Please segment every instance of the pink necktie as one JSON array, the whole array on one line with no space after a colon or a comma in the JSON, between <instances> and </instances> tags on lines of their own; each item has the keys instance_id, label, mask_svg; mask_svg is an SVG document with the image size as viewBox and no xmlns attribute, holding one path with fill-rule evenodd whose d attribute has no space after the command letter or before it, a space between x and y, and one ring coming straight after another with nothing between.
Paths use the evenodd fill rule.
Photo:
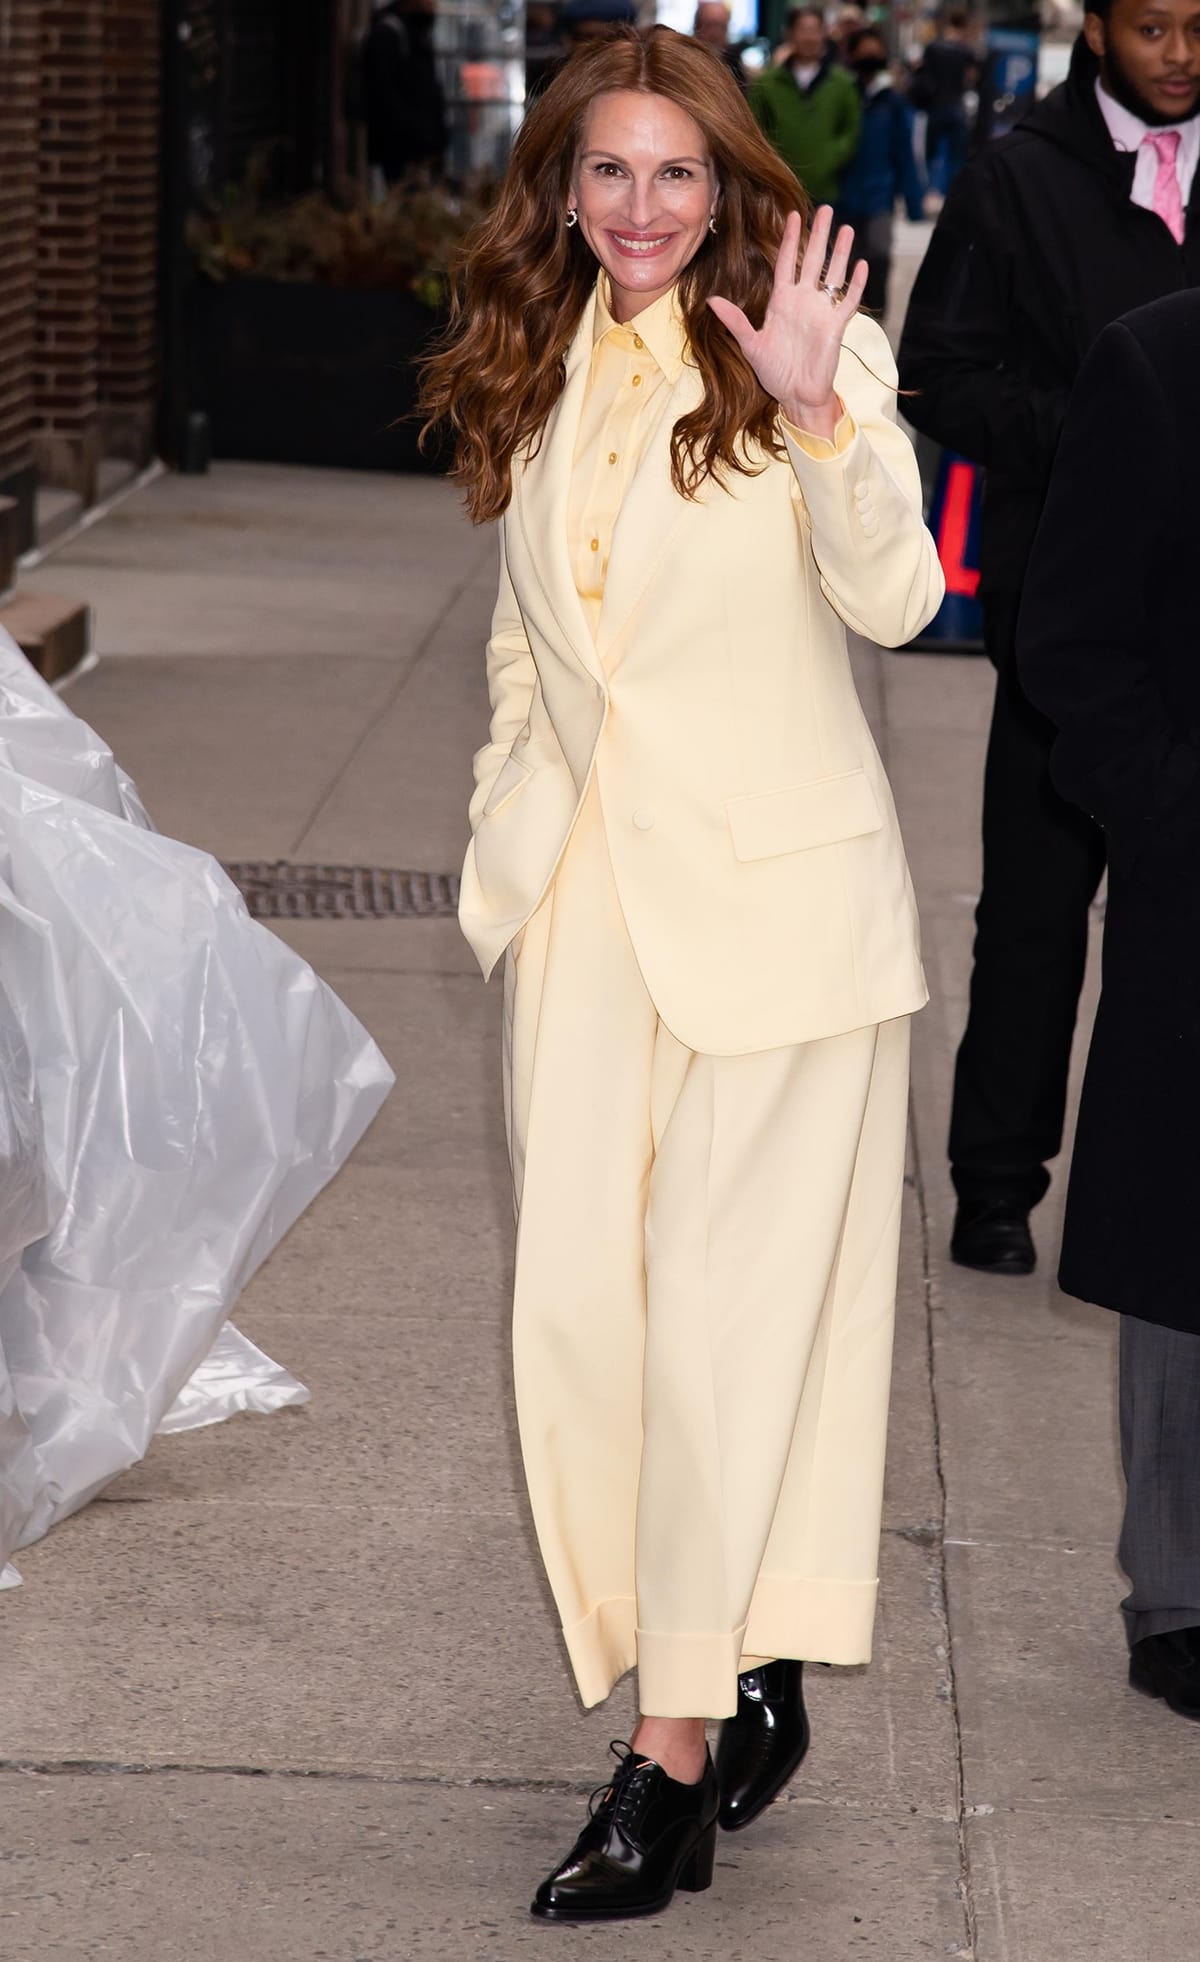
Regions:
<instances>
[{"instance_id":1,"label":"pink necktie","mask_svg":"<svg viewBox=\"0 0 1200 1962\"><path fill-rule=\"evenodd\" d=\"M1143 141L1153 147L1158 159L1158 167L1152 194L1152 209L1166 224L1177 244L1182 244L1185 236L1184 208L1176 167L1176 159L1181 137L1178 131L1171 129L1149 132Z\"/></svg>"}]
</instances>

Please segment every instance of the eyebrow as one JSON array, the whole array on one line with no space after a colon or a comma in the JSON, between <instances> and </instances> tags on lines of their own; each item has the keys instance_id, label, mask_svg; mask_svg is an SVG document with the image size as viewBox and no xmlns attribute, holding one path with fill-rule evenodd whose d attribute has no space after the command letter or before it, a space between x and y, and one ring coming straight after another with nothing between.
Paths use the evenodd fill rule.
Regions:
<instances>
[{"instance_id":1,"label":"eyebrow","mask_svg":"<svg viewBox=\"0 0 1200 1962\"><path fill-rule=\"evenodd\" d=\"M689 156L664 159L660 167L669 167L681 164L691 164L701 168L708 168L708 160ZM585 158L601 157L628 166L626 160L613 151L602 149L591 149L581 154Z\"/></svg>"}]
</instances>

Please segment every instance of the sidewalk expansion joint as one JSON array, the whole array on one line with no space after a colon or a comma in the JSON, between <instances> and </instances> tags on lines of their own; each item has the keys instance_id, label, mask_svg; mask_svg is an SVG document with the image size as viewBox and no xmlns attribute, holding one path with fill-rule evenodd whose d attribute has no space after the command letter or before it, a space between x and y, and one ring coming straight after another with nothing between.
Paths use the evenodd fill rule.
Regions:
<instances>
[{"instance_id":1,"label":"sidewalk expansion joint","mask_svg":"<svg viewBox=\"0 0 1200 1962\"><path fill-rule=\"evenodd\" d=\"M181 1760L153 1762L88 1759L64 1760L0 1759L0 1777L18 1775L33 1778L137 1778L161 1775L256 1779L264 1781L362 1784L399 1788L408 1787L573 1797L588 1794L595 1788L594 1776L585 1779L516 1777L512 1776L394 1772L327 1767L268 1767L235 1763L213 1764ZM951 1825L958 1823L955 1812L899 1800L894 1803L854 1799L841 1796L787 1792L774 1802L778 1805L864 1817L894 1817L898 1811Z\"/></svg>"},{"instance_id":2,"label":"sidewalk expansion joint","mask_svg":"<svg viewBox=\"0 0 1200 1962\"><path fill-rule=\"evenodd\" d=\"M928 1545L936 1549L941 1616L945 1633L945 1662L948 1698L955 1738L955 1781L959 1862L959 1893L965 1921L966 1943L954 1952L961 1962L978 1962L978 1924L967 1832L966 1778L962 1727L950 1610L945 1531L947 1512L947 1493L938 1395L936 1350L933 1319L933 1265L929 1219L915 1118L910 1127L916 1192L920 1225L921 1275L925 1312L925 1334L935 1469L939 1498L940 1520L929 1531Z\"/></svg>"}]
</instances>

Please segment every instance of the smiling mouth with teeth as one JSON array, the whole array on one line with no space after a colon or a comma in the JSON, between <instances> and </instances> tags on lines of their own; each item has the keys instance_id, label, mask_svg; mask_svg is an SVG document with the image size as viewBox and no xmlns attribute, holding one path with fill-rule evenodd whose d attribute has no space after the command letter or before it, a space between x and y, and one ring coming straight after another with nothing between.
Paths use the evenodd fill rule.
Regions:
<instances>
[{"instance_id":1,"label":"smiling mouth with teeth","mask_svg":"<svg viewBox=\"0 0 1200 1962\"><path fill-rule=\"evenodd\" d=\"M657 249L669 241L669 235L665 235L652 239L631 238L618 234L613 234L616 241L623 249L636 252L647 252Z\"/></svg>"}]
</instances>

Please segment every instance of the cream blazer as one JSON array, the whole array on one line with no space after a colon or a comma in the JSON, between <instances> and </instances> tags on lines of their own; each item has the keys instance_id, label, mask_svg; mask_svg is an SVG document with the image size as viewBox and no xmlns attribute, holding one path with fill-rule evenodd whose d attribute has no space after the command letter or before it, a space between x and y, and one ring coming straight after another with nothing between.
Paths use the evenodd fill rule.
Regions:
<instances>
[{"instance_id":1,"label":"cream blazer","mask_svg":"<svg viewBox=\"0 0 1200 1962\"><path fill-rule=\"evenodd\" d=\"M789 459L684 500L670 483L670 432L702 398L698 372L689 362L665 402L615 525L599 628L590 632L571 574L567 512L571 470L593 342L593 297L567 355L565 384L535 456L516 465L513 497L502 521L500 584L487 654L491 738L475 756L470 841L462 874L460 923L486 978L547 892L594 773L620 899L646 986L663 1022L686 1047L727 1055L811 1041L909 1013L925 1002L916 909L889 786L854 690L845 627L890 647L907 642L933 617L944 591L936 550L924 523L916 457L895 422L895 363L881 328L860 315L849 324L835 385L856 426L848 448L817 459L789 440Z\"/></svg>"}]
</instances>

